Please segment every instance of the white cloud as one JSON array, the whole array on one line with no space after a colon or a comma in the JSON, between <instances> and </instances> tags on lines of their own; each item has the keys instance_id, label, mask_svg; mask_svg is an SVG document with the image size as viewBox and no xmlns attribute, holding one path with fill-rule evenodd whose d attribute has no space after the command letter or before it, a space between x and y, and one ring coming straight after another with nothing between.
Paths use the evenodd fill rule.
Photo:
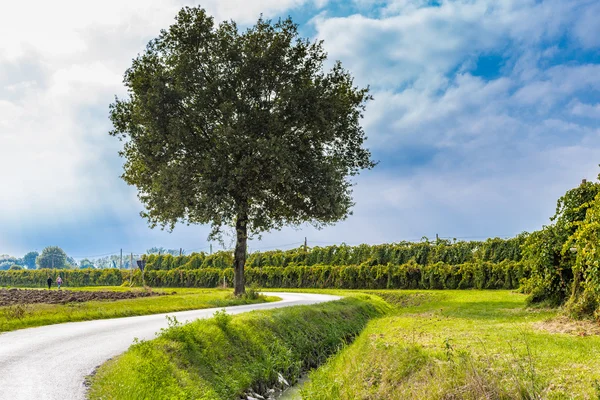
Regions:
<instances>
[{"instance_id":1,"label":"white cloud","mask_svg":"<svg viewBox=\"0 0 600 400\"><path fill-rule=\"evenodd\" d=\"M591 0L586 3L590 6L581 15L577 20L574 31L577 37L585 48L595 48L600 47L600 23L598 22L600 18L600 3L593 0Z\"/></svg>"},{"instance_id":2,"label":"white cloud","mask_svg":"<svg viewBox=\"0 0 600 400\"><path fill-rule=\"evenodd\" d=\"M365 14L331 18L326 10L312 20L332 59L341 59L362 85L371 84L376 101L369 105L365 121L370 146L384 158L378 168L358 179L355 216L337 226L318 231L307 229L300 233L289 229L265 237L265 246L297 241L307 234L310 239L333 242L385 242L436 234L463 236L514 233L539 227L553 211L555 198L584 177L592 179L597 171L600 132L593 120L600 117L600 107L592 94L600 92L600 65L564 61L565 45L583 51L598 47L598 2L590 0L441 1L438 8L423 0L388 0L378 13L372 10L373 1L353 0ZM202 247L206 228L178 230L171 236L143 231L143 221L134 218L139 210L134 191L118 179L120 163L115 155L119 144L109 136L108 105L116 94L123 94L122 74L146 42L171 23L180 6L198 3L180 0L108 0L100 3L59 0L53 2L9 3L0 15L0 172L0 226L11 225L11 231L0 229L0 244L24 243L34 230L31 220L50 232L64 226L72 233L80 221L93 221L94 217L116 219L115 225L89 225L102 232L85 236L88 243L103 235L140 247L144 239L166 246ZM254 22L261 11L267 18L304 5L316 6L316 14L328 0L208 0L201 3L218 20L233 18L244 25ZM481 57L492 55L503 60L493 77L476 76L474 69ZM17 225L24 226L17 239L12 238Z\"/></svg>"},{"instance_id":3,"label":"white cloud","mask_svg":"<svg viewBox=\"0 0 600 400\"><path fill-rule=\"evenodd\" d=\"M0 240L15 236L15 231L35 221L39 230L43 226L58 226L108 212L133 219L141 208L135 199L135 192L118 179L119 165L116 154L119 143L109 136L108 106L117 94L123 94L122 76L131 61L160 30L169 26L180 8L185 5L196 5L196 1L174 0L141 0L90 2L70 0L15 2L3 4L0 16L0 172L0 225L11 229L0 229ZM268 18L292 8L312 3L316 0L209 0L201 3L216 20L235 19L242 25L254 22L261 12ZM317 0L315 4L322 7L327 1Z\"/></svg>"},{"instance_id":4,"label":"white cloud","mask_svg":"<svg viewBox=\"0 0 600 400\"><path fill-rule=\"evenodd\" d=\"M574 115L587 118L591 118L600 119L600 103L596 104L588 104L582 103L576 100L571 107L571 113Z\"/></svg>"}]
</instances>

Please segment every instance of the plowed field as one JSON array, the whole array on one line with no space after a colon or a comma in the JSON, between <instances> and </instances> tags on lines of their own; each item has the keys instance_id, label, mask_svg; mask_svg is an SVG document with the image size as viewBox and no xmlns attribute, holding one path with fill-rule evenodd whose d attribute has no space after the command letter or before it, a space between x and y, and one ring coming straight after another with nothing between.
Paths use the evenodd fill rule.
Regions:
<instances>
[{"instance_id":1,"label":"plowed field","mask_svg":"<svg viewBox=\"0 0 600 400\"><path fill-rule=\"evenodd\" d=\"M82 302L102 300L111 301L163 295L158 293L138 291L121 292L105 291L86 291L54 290L16 289L0 289L0 306L6 306L18 304L34 304L38 303L57 304L62 304L76 302Z\"/></svg>"}]
</instances>

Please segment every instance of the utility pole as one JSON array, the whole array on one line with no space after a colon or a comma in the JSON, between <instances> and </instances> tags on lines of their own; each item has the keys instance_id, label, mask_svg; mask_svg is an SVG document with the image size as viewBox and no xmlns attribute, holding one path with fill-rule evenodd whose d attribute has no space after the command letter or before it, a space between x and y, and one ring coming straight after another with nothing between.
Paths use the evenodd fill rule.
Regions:
<instances>
[{"instance_id":1,"label":"utility pole","mask_svg":"<svg viewBox=\"0 0 600 400\"><path fill-rule=\"evenodd\" d=\"M180 248L179 256L181 257L182 255L182 248Z\"/></svg>"},{"instance_id":2,"label":"utility pole","mask_svg":"<svg viewBox=\"0 0 600 400\"><path fill-rule=\"evenodd\" d=\"M439 243L439 236L436 232L436 244Z\"/></svg>"},{"instance_id":3,"label":"utility pole","mask_svg":"<svg viewBox=\"0 0 600 400\"><path fill-rule=\"evenodd\" d=\"M305 237L304 244L304 252L307 252L307 237Z\"/></svg>"},{"instance_id":4,"label":"utility pole","mask_svg":"<svg viewBox=\"0 0 600 400\"><path fill-rule=\"evenodd\" d=\"M212 244L210 244L210 253L208 253L212 255Z\"/></svg>"}]
</instances>

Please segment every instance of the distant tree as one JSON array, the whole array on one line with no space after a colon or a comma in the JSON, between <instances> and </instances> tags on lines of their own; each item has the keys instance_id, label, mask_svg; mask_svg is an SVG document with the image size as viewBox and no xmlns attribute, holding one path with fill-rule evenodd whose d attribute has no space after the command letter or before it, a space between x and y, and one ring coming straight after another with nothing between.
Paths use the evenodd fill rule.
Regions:
<instances>
[{"instance_id":1,"label":"distant tree","mask_svg":"<svg viewBox=\"0 0 600 400\"><path fill-rule=\"evenodd\" d=\"M19 265L20 263L18 258L5 254L4 255L0 255L0 270L7 270L13 265Z\"/></svg>"},{"instance_id":2,"label":"distant tree","mask_svg":"<svg viewBox=\"0 0 600 400\"><path fill-rule=\"evenodd\" d=\"M10 266L9 270L23 270L23 267L19 265L13 264L15 265Z\"/></svg>"},{"instance_id":3,"label":"distant tree","mask_svg":"<svg viewBox=\"0 0 600 400\"><path fill-rule=\"evenodd\" d=\"M146 51L135 59L123 78L130 98L111 104L110 115L115 129L110 134L124 140L124 149L119 153L126 158L122 179L138 188L138 195L147 210L143 214L153 228L158 225L172 230L178 222L213 225L210 239L220 239L223 227L234 227L236 234L234 287L236 296L244 292L244 270L249 236L290 225L298 225L308 222L318 227L332 224L347 217L353 204L350 177L358 174L361 169L374 167L369 151L363 146L366 137L360 123L366 102L371 99L367 89L355 87L351 75L337 62L327 73L322 69L327 56L320 41L314 43L299 37L297 26L289 19L274 23L260 19L253 27L240 32L235 22L222 22L218 27L202 8L185 8L179 12L174 25L148 44Z\"/></svg>"},{"instance_id":4,"label":"distant tree","mask_svg":"<svg viewBox=\"0 0 600 400\"><path fill-rule=\"evenodd\" d=\"M86 258L87 259L82 259L79 263L79 267L82 269L91 268L95 268L94 263L90 260Z\"/></svg>"},{"instance_id":5,"label":"distant tree","mask_svg":"<svg viewBox=\"0 0 600 400\"><path fill-rule=\"evenodd\" d=\"M67 256L65 252L59 247L55 246L51 246L45 248L40 255L36 258L36 263L39 269L45 268L62 269L67 268Z\"/></svg>"},{"instance_id":6,"label":"distant tree","mask_svg":"<svg viewBox=\"0 0 600 400\"><path fill-rule=\"evenodd\" d=\"M153 247L147 250L146 249L146 254L165 254L167 250L163 247Z\"/></svg>"},{"instance_id":7,"label":"distant tree","mask_svg":"<svg viewBox=\"0 0 600 400\"><path fill-rule=\"evenodd\" d=\"M27 253L23 258L24 265L29 269L35 269L36 267L36 259L39 255L39 253L35 251L34 251Z\"/></svg>"},{"instance_id":8,"label":"distant tree","mask_svg":"<svg viewBox=\"0 0 600 400\"><path fill-rule=\"evenodd\" d=\"M66 264L67 268L76 268L78 267L78 263L77 262L73 257L67 256Z\"/></svg>"},{"instance_id":9,"label":"distant tree","mask_svg":"<svg viewBox=\"0 0 600 400\"><path fill-rule=\"evenodd\" d=\"M176 249L167 249L163 247L152 247L146 251L146 254L162 254L162 255L166 254L170 254L174 256L178 256L180 254L180 250Z\"/></svg>"}]
</instances>

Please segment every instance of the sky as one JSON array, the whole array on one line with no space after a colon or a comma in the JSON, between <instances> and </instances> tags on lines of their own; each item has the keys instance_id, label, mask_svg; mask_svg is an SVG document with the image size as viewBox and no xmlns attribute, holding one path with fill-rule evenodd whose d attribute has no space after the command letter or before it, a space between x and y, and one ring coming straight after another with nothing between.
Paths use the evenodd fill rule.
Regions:
<instances>
[{"instance_id":1,"label":"sky","mask_svg":"<svg viewBox=\"0 0 600 400\"><path fill-rule=\"evenodd\" d=\"M338 60L354 75L357 86L370 86L374 101L369 102L363 123L377 167L355 178L353 216L321 231L306 225L268 233L250 243L250 251L295 247L307 237L309 246L336 244L381 243L439 237L470 239L507 236L540 229L554 212L557 198L584 179L595 180L600 170L600 4L595 0L380 0L207 0L202 2L175 0L108 0L92 2L71 0L5 2L0 13L0 252L18 256L56 244L76 258L104 256L122 251L140 253L151 247L182 248L188 252L208 249L209 226L177 226L173 232L150 229L138 213L143 210L134 190L120 179L123 161L117 154L121 143L109 135L108 104L126 94L121 80L131 61L160 30L169 26L180 7L201 5L218 21L234 19L243 27L252 25L262 13L266 18L293 17L304 37L323 40L331 62Z\"/></svg>"}]
</instances>

